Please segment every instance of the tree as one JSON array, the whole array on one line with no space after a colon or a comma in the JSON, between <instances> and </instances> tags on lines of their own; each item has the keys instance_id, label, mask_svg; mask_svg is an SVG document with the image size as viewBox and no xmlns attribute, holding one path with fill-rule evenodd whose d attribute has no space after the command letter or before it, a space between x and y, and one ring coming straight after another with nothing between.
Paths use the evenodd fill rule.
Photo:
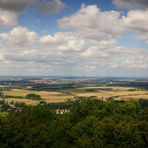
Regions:
<instances>
[{"instance_id":1,"label":"tree","mask_svg":"<svg viewBox=\"0 0 148 148\"><path fill-rule=\"evenodd\" d=\"M27 94L26 99L39 100L41 100L41 96L36 94Z\"/></svg>"}]
</instances>

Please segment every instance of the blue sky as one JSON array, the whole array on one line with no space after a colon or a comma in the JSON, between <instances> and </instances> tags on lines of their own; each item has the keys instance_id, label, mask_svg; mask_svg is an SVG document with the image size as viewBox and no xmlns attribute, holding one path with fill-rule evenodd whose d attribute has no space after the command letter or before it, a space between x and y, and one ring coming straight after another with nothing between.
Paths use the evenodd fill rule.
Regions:
<instances>
[{"instance_id":1,"label":"blue sky","mask_svg":"<svg viewBox=\"0 0 148 148\"><path fill-rule=\"evenodd\" d=\"M111 0L77 0L77 2L74 0L63 0L64 5L65 5L64 9L57 13L51 13L50 15L45 13L38 13L40 12L36 11L36 7L34 5L30 5L28 9L24 12L19 14L18 19L21 26L26 26L31 30L38 32L40 34L41 34L45 31L43 30L48 30L50 34L51 33L55 33L54 32L59 30L58 26L57 25L57 19L59 19L65 16L70 15L77 11L81 6L82 4L91 5L96 5L103 11L116 10L116 9L120 11L120 9L117 8L113 5ZM125 12L127 11L125 10L123 11ZM124 10L121 10L122 11Z\"/></svg>"},{"instance_id":2,"label":"blue sky","mask_svg":"<svg viewBox=\"0 0 148 148\"><path fill-rule=\"evenodd\" d=\"M82 4L91 5L96 5L103 11L109 11L113 10L120 11L121 13L126 15L127 13L127 9L124 8L120 9L114 6L112 0L77 0L77 2L74 0L63 0L63 2L65 5L65 7L61 12L57 13L50 14L39 13L36 9L34 5L30 5L27 11L23 13L19 14L18 18L20 25L26 27L30 30L34 31L41 35L46 34L53 34L59 30L58 26L57 25L57 20L65 16L70 15L77 11L81 6ZM127 35L122 37L118 40L120 45L127 47L131 47L136 44L137 47L146 47L148 46L144 43L142 43L134 39L133 40L133 36L127 33ZM42 2L41 0L40 2Z\"/></svg>"},{"instance_id":3,"label":"blue sky","mask_svg":"<svg viewBox=\"0 0 148 148\"><path fill-rule=\"evenodd\" d=\"M23 2L18 0L6 0L0 2L0 13L2 14L0 17L0 68L4 70L0 72L0 75L44 75L67 76L120 76L147 77L148 75L148 27L148 4L146 0L141 1L135 0L133 4L133 0L125 1L127 0L65 0L27 0Z\"/></svg>"}]
</instances>

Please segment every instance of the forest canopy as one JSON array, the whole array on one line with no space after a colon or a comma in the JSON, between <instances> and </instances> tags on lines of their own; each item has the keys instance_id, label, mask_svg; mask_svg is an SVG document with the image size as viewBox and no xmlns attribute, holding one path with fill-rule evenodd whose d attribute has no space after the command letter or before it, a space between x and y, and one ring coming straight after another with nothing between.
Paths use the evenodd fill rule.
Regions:
<instances>
[{"instance_id":1,"label":"forest canopy","mask_svg":"<svg viewBox=\"0 0 148 148\"><path fill-rule=\"evenodd\" d=\"M43 148L93 148L121 148L125 147L130 148L144 148L148 147L148 101L140 100L142 101L117 101L113 100L105 101L98 100L93 97L91 98L79 98L74 101L70 101L63 103L46 104L41 104L37 106L25 106L21 112L10 112L6 117L0 116L0 148L11 148L13 147L18 148L36 148L34 147ZM66 112L62 114L58 113L57 114L57 110L65 110Z\"/></svg>"}]
</instances>

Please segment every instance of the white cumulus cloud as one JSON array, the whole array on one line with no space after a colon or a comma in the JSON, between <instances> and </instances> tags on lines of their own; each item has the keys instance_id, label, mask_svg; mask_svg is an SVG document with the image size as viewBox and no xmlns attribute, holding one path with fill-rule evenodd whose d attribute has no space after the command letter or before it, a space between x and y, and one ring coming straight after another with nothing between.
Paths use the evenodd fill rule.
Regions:
<instances>
[{"instance_id":1,"label":"white cumulus cloud","mask_svg":"<svg viewBox=\"0 0 148 148\"><path fill-rule=\"evenodd\" d=\"M7 27L13 27L18 25L17 18L16 14L5 10L0 9L0 28Z\"/></svg>"},{"instance_id":2,"label":"white cumulus cloud","mask_svg":"<svg viewBox=\"0 0 148 148\"><path fill-rule=\"evenodd\" d=\"M62 18L57 22L62 29L62 31L57 32L52 35L50 34L41 36L35 32L31 31L24 27L19 26L15 27L7 33L0 33L0 67L2 67L6 73L8 73L8 69L17 73L20 71L25 74L33 74L62 75L83 75L86 73L92 75L97 75L109 74L108 72L116 73L120 74L126 71L131 71L138 70L145 74L148 68L148 63L147 59L148 53L147 49L143 48L131 47L129 48L121 47L118 42L118 37L122 36L125 32L130 31L137 33L137 38L140 38L142 40L147 40L145 35L147 30L147 19L146 10L133 10L128 12L127 16L122 16L119 12L115 11L101 11L97 6L93 5L87 6L83 5L77 12L69 16Z\"/></svg>"}]
</instances>

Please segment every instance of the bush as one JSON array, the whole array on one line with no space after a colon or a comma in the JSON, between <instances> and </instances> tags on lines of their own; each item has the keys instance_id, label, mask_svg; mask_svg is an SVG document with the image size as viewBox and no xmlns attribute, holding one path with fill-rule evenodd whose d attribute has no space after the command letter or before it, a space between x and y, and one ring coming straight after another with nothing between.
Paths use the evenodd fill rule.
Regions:
<instances>
[{"instance_id":1,"label":"bush","mask_svg":"<svg viewBox=\"0 0 148 148\"><path fill-rule=\"evenodd\" d=\"M41 100L41 96L36 94L27 94L26 99L37 100Z\"/></svg>"}]
</instances>

